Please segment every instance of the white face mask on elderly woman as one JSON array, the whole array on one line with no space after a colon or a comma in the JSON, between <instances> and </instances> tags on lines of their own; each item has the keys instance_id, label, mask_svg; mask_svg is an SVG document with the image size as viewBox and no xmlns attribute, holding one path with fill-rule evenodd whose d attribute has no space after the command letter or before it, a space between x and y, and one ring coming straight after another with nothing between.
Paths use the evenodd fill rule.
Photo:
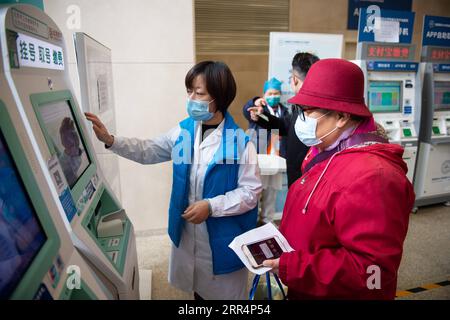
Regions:
<instances>
[{"instance_id":1,"label":"white face mask on elderly woman","mask_svg":"<svg viewBox=\"0 0 450 320\"><path fill-rule=\"evenodd\" d=\"M295 124L295 131L297 136L302 143L309 147L314 146L321 144L323 139L339 129L337 126L332 130L328 133L317 139L316 133L317 125L319 120L329 114L331 112L327 112L327 113L323 115L316 119L308 116L304 114L304 120L301 119L300 115L299 115Z\"/></svg>"}]
</instances>

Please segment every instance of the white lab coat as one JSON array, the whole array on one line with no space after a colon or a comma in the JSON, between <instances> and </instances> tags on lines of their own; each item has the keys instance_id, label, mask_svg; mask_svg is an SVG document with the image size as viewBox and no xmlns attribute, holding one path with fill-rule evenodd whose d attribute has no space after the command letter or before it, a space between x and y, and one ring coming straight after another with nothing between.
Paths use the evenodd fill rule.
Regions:
<instances>
[{"instance_id":1,"label":"white lab coat","mask_svg":"<svg viewBox=\"0 0 450 320\"><path fill-rule=\"evenodd\" d=\"M248 299L247 283L248 275L246 268L224 275L214 275L212 267L212 256L206 222L197 225L186 222L178 248L172 245L169 270L169 282L174 286L184 291L191 292L196 292L205 299L221 299L225 300L236 299ZM256 206L262 187L256 149L253 143L249 142L242 155L238 176L238 187L224 195L209 199L211 204L213 217L230 216L242 214L252 209ZM144 164L153 164L171 160L171 151L180 133L181 129L178 125L166 134L153 139L144 140L115 137L113 146L109 149L122 157ZM193 162L190 175L189 204L202 200L204 177L209 164L221 143L223 131L224 120L220 125L201 142L201 123L196 122Z\"/></svg>"}]
</instances>

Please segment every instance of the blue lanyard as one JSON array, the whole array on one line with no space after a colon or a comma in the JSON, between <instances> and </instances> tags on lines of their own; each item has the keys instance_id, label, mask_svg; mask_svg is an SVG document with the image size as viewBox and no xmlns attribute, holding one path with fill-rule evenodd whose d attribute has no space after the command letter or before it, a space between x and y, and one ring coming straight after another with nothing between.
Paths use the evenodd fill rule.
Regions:
<instances>
[{"instance_id":1,"label":"blue lanyard","mask_svg":"<svg viewBox=\"0 0 450 320\"><path fill-rule=\"evenodd\" d=\"M254 296L261 276L259 275L255 275L252 286L249 296L249 300L254 300ZM270 272L266 273L267 290L268 296L268 300L272 300L272 292L270 276ZM276 274L274 273L273 275L282 293L283 297L284 300L288 299L287 298L281 282Z\"/></svg>"}]
</instances>

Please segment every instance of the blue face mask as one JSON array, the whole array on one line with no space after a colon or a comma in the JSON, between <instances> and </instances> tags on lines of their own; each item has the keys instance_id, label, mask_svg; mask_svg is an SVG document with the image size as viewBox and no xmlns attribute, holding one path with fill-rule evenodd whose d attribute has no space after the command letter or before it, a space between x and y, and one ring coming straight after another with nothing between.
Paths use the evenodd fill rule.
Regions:
<instances>
[{"instance_id":1,"label":"blue face mask","mask_svg":"<svg viewBox=\"0 0 450 320\"><path fill-rule=\"evenodd\" d=\"M213 102L214 100L207 102L209 101L193 100L189 98L187 100L187 111L189 115L193 120L198 121L208 121L212 119L215 113L209 112L209 104Z\"/></svg>"},{"instance_id":2,"label":"blue face mask","mask_svg":"<svg viewBox=\"0 0 450 320\"><path fill-rule=\"evenodd\" d=\"M295 124L295 131L297 136L302 143L309 147L318 145L322 143L322 139L326 137L331 134L339 128L337 127L325 135L320 138L317 138L316 133L317 126L318 120L326 116L329 112L316 119L304 115L306 120L302 120L299 115Z\"/></svg>"},{"instance_id":3,"label":"blue face mask","mask_svg":"<svg viewBox=\"0 0 450 320\"><path fill-rule=\"evenodd\" d=\"M280 102L280 98L282 97L278 96L267 96L269 97L265 97L265 99L267 103L270 107L273 107L279 104Z\"/></svg>"}]
</instances>

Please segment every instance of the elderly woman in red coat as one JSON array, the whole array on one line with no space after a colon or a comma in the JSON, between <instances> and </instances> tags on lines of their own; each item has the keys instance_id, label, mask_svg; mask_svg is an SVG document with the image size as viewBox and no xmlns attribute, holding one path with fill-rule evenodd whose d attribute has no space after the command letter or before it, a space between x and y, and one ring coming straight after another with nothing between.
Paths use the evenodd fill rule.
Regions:
<instances>
[{"instance_id":1,"label":"elderly woman in red coat","mask_svg":"<svg viewBox=\"0 0 450 320\"><path fill-rule=\"evenodd\" d=\"M364 76L361 70L353 63L340 59L323 59L312 66L299 93L288 102L302 108L295 127L298 138L305 144L312 147L303 164L303 176L296 181L289 191L280 227L281 232L296 251L284 254L278 259L265 261L288 287L289 299L395 299L397 273L401 260L404 241L407 233L409 217L415 198L413 187L406 177L407 167L402 159L403 149L400 145L389 144L378 129L364 101Z\"/></svg>"}]
</instances>

